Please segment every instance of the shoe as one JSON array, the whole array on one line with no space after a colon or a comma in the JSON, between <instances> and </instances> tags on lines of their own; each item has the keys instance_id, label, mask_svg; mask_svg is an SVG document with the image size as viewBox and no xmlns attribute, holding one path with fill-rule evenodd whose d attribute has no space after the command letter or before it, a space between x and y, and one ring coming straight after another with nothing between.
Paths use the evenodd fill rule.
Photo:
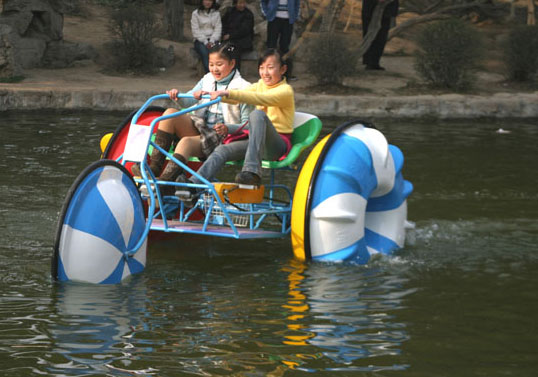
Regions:
<instances>
[{"instance_id":1,"label":"shoe","mask_svg":"<svg viewBox=\"0 0 538 377\"><path fill-rule=\"evenodd\" d=\"M378 65L376 66L367 65L365 68L367 70L385 70L385 68L383 67Z\"/></svg>"},{"instance_id":2,"label":"shoe","mask_svg":"<svg viewBox=\"0 0 538 377\"><path fill-rule=\"evenodd\" d=\"M141 177L141 170L140 163L136 163L131 166L131 172L133 177Z\"/></svg>"},{"instance_id":3,"label":"shoe","mask_svg":"<svg viewBox=\"0 0 538 377\"><path fill-rule=\"evenodd\" d=\"M261 182L261 177L254 173L247 171L242 171L237 174L235 178L235 182L241 185L259 186Z\"/></svg>"},{"instance_id":4,"label":"shoe","mask_svg":"<svg viewBox=\"0 0 538 377\"><path fill-rule=\"evenodd\" d=\"M174 195L184 202L190 202L191 205L196 201L202 190L194 187L190 187L186 186L182 187L176 186L176 189ZM177 177L176 182L185 183L194 183L186 178L185 174L181 174Z\"/></svg>"}]
</instances>

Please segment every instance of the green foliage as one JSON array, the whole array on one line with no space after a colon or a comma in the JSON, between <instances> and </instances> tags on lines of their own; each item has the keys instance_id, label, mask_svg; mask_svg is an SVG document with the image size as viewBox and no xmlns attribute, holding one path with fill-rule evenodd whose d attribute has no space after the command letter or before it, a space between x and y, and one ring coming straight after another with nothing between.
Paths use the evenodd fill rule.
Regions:
<instances>
[{"instance_id":1,"label":"green foliage","mask_svg":"<svg viewBox=\"0 0 538 377\"><path fill-rule=\"evenodd\" d=\"M112 15L110 28L113 34L118 40L114 41L110 48L110 53L113 58L112 64L112 68L118 71L132 71L138 73L151 73L155 68L154 60L155 61L156 48L154 41L158 31L156 20L152 7L142 4L133 3L124 8L115 10Z\"/></svg>"},{"instance_id":2,"label":"green foliage","mask_svg":"<svg viewBox=\"0 0 538 377\"><path fill-rule=\"evenodd\" d=\"M468 89L472 84L474 80L473 72L482 53L480 35L468 25L462 21L457 19L439 21L428 25L417 35L417 43L419 50L415 57L415 68L421 77L433 86L454 89Z\"/></svg>"},{"instance_id":3,"label":"green foliage","mask_svg":"<svg viewBox=\"0 0 538 377\"><path fill-rule=\"evenodd\" d=\"M507 40L504 44L503 48L505 56L505 60L509 78L516 81L525 81L532 78L538 70L538 26L519 26L510 32Z\"/></svg>"},{"instance_id":4,"label":"green foliage","mask_svg":"<svg viewBox=\"0 0 538 377\"><path fill-rule=\"evenodd\" d=\"M356 72L355 68L358 60L358 55L352 48L350 43L344 36L333 33L323 33L312 39L312 45L306 51L306 59L307 69L313 74L320 85L342 85L344 78Z\"/></svg>"},{"instance_id":5,"label":"green foliage","mask_svg":"<svg viewBox=\"0 0 538 377\"><path fill-rule=\"evenodd\" d=\"M25 78L25 76L11 76L9 77L0 77L0 83L17 83L23 81Z\"/></svg>"}]
</instances>

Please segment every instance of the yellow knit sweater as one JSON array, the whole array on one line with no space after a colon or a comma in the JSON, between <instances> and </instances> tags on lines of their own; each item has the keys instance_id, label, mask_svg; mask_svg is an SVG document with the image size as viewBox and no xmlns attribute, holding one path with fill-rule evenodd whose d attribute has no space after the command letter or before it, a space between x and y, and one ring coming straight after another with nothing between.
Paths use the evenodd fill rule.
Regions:
<instances>
[{"instance_id":1,"label":"yellow knit sweater","mask_svg":"<svg viewBox=\"0 0 538 377\"><path fill-rule=\"evenodd\" d=\"M236 90L229 90L229 96L223 101L234 103L245 103L255 105L257 109L264 111L273 124L278 133L289 134L293 132L293 125L295 109L294 96L293 88L287 83L284 77L280 82L272 86L267 86L261 79L256 83L244 89Z\"/></svg>"}]
</instances>

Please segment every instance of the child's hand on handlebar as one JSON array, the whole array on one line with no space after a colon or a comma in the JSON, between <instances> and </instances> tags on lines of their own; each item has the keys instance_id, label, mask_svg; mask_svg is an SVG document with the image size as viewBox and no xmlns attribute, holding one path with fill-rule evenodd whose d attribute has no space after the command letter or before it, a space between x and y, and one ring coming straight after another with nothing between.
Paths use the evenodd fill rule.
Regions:
<instances>
[{"instance_id":1,"label":"child's hand on handlebar","mask_svg":"<svg viewBox=\"0 0 538 377\"><path fill-rule=\"evenodd\" d=\"M192 93L192 94L195 99L200 100L203 94L205 94L204 91L200 90L198 90Z\"/></svg>"},{"instance_id":2,"label":"child's hand on handlebar","mask_svg":"<svg viewBox=\"0 0 538 377\"><path fill-rule=\"evenodd\" d=\"M167 91L166 90L166 94L171 98L169 99L176 101L178 100L177 95L180 92L176 89L171 89Z\"/></svg>"},{"instance_id":3,"label":"child's hand on handlebar","mask_svg":"<svg viewBox=\"0 0 538 377\"><path fill-rule=\"evenodd\" d=\"M210 95L210 99L213 100L217 98L218 97L223 97L228 96L229 92L226 90L220 90L206 93Z\"/></svg>"}]
</instances>

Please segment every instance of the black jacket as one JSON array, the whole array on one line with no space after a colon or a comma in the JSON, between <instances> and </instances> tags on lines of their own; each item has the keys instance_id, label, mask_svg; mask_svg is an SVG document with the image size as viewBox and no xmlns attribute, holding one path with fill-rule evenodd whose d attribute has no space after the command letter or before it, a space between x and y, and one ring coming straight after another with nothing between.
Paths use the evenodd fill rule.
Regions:
<instances>
[{"instance_id":1,"label":"black jacket","mask_svg":"<svg viewBox=\"0 0 538 377\"><path fill-rule=\"evenodd\" d=\"M222 18L222 35L229 34L230 36L230 42L240 49L244 51L252 50L253 46L254 28L254 17L252 12L247 7L242 11L237 10L235 7L229 7Z\"/></svg>"}]
</instances>

